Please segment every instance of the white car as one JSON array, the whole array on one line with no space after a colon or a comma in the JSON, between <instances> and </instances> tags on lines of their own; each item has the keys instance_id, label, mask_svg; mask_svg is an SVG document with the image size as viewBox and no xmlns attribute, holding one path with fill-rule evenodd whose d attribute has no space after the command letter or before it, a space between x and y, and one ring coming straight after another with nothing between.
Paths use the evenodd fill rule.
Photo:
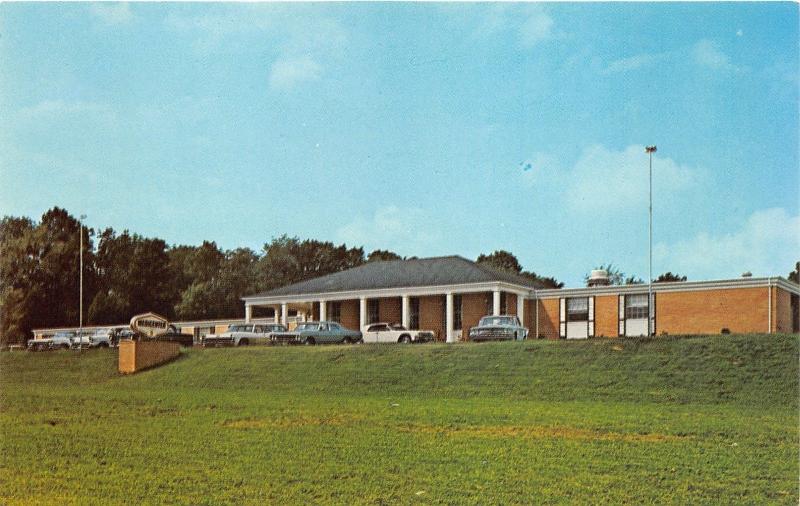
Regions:
<instances>
[{"instance_id":1,"label":"white car","mask_svg":"<svg viewBox=\"0 0 800 506\"><path fill-rule=\"evenodd\" d=\"M271 344L272 340L272 333L277 332L287 332L286 327L280 324L260 324L247 323L243 324L233 324L228 327L227 331L220 334L208 334L202 340L203 347L222 346L245 346L253 344Z\"/></svg>"},{"instance_id":2,"label":"white car","mask_svg":"<svg viewBox=\"0 0 800 506\"><path fill-rule=\"evenodd\" d=\"M367 326L363 333L363 339L364 343L418 343L434 341L434 332L426 330L409 330L400 324L374 323Z\"/></svg>"},{"instance_id":3,"label":"white car","mask_svg":"<svg viewBox=\"0 0 800 506\"><path fill-rule=\"evenodd\" d=\"M71 338L71 348L77 348L80 346L82 348L104 348L111 347L112 342L110 329L102 329L100 330L92 331L86 330L79 336L80 332L75 332Z\"/></svg>"}]
</instances>

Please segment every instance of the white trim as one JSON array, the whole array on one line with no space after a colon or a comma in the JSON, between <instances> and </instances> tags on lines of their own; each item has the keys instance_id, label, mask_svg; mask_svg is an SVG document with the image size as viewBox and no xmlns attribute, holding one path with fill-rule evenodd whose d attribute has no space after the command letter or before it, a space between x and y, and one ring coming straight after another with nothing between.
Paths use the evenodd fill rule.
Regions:
<instances>
[{"instance_id":1,"label":"white trim","mask_svg":"<svg viewBox=\"0 0 800 506\"><path fill-rule=\"evenodd\" d=\"M406 329L410 329L410 298L407 294L402 296L401 305L401 323Z\"/></svg>"},{"instance_id":2,"label":"white trim","mask_svg":"<svg viewBox=\"0 0 800 506\"><path fill-rule=\"evenodd\" d=\"M788 281L782 278L768 278L748 278L725 280L682 282L653 283L653 293L664 292L682 292L726 289L771 287L776 286L792 293L800 295L800 285ZM537 294L540 299L597 295L605 295L639 293L646 292L648 286L644 284L636 285L621 285L583 288L538 290Z\"/></svg>"},{"instance_id":3,"label":"white trim","mask_svg":"<svg viewBox=\"0 0 800 506\"><path fill-rule=\"evenodd\" d=\"M446 338L446 342L451 343L455 342L454 325L454 295L451 291L446 294L446 327L445 332Z\"/></svg>"},{"instance_id":4,"label":"white trim","mask_svg":"<svg viewBox=\"0 0 800 506\"><path fill-rule=\"evenodd\" d=\"M359 330L364 331L367 325L367 297L359 297Z\"/></svg>"},{"instance_id":5,"label":"white trim","mask_svg":"<svg viewBox=\"0 0 800 506\"><path fill-rule=\"evenodd\" d=\"M330 301L335 300L341 300L358 299L362 297L374 298L401 297L405 295L417 297L445 294L449 292L454 294L483 292L500 290L526 297L532 292L532 288L505 282L481 282L450 285L387 288L318 293L280 295L268 296L254 296L242 297L243 301L256 305L264 305L279 302L306 302L323 298Z\"/></svg>"}]
</instances>

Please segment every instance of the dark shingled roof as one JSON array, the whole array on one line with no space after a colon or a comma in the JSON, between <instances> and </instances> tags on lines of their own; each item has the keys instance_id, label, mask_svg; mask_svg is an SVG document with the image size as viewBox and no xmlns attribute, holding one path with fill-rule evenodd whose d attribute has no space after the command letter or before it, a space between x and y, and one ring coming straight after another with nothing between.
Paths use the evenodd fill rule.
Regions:
<instances>
[{"instance_id":1,"label":"dark shingled roof","mask_svg":"<svg viewBox=\"0 0 800 506\"><path fill-rule=\"evenodd\" d=\"M376 261L343 271L311 279L257 294L246 298L281 296L289 296L375 289L434 286L491 282L505 282L532 288L541 288L541 285L528 278L517 274L499 270L471 261L459 256L440 257L404 260Z\"/></svg>"}]
</instances>

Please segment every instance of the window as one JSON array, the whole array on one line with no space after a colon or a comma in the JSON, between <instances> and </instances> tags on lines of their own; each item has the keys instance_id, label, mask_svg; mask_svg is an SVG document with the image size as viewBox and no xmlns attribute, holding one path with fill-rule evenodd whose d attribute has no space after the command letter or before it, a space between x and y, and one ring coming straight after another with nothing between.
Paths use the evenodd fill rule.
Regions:
<instances>
[{"instance_id":1,"label":"window","mask_svg":"<svg viewBox=\"0 0 800 506\"><path fill-rule=\"evenodd\" d=\"M648 315L648 294L635 294L625 296L625 319L647 319Z\"/></svg>"},{"instance_id":2,"label":"window","mask_svg":"<svg viewBox=\"0 0 800 506\"><path fill-rule=\"evenodd\" d=\"M458 294L453 294L454 318L454 330L462 330L462 296Z\"/></svg>"},{"instance_id":3,"label":"window","mask_svg":"<svg viewBox=\"0 0 800 506\"><path fill-rule=\"evenodd\" d=\"M367 307L367 323L373 323L379 320L379 299L368 300Z\"/></svg>"},{"instance_id":4,"label":"window","mask_svg":"<svg viewBox=\"0 0 800 506\"><path fill-rule=\"evenodd\" d=\"M410 301L410 319L409 324L411 329L419 329L420 325L420 302L418 297L411 297L409 303Z\"/></svg>"},{"instance_id":5,"label":"window","mask_svg":"<svg viewBox=\"0 0 800 506\"><path fill-rule=\"evenodd\" d=\"M567 304L567 322L584 321L588 321L588 297L582 297L580 298L569 298L566 300Z\"/></svg>"},{"instance_id":6,"label":"window","mask_svg":"<svg viewBox=\"0 0 800 506\"><path fill-rule=\"evenodd\" d=\"M341 302L329 302L327 310L327 319L336 322L341 323Z\"/></svg>"},{"instance_id":7,"label":"window","mask_svg":"<svg viewBox=\"0 0 800 506\"><path fill-rule=\"evenodd\" d=\"M379 332L388 331L389 329L387 325L383 324L376 324L378 325L373 325L368 328L367 331L370 332Z\"/></svg>"},{"instance_id":8,"label":"window","mask_svg":"<svg viewBox=\"0 0 800 506\"><path fill-rule=\"evenodd\" d=\"M333 331L337 331L342 329L342 328L338 323L334 323L332 322L328 324L328 329Z\"/></svg>"}]
</instances>

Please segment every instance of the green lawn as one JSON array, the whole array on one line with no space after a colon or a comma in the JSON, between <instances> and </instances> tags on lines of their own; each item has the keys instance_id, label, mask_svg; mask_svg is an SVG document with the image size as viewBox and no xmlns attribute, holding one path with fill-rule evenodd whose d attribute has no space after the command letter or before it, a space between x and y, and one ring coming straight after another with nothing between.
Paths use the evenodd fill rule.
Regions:
<instances>
[{"instance_id":1,"label":"green lawn","mask_svg":"<svg viewBox=\"0 0 800 506\"><path fill-rule=\"evenodd\" d=\"M162 503L351 504L709 503L798 504L799 447L798 434L798 336L753 335L649 340L539 341L475 345L353 346L188 350L174 363L129 377L116 374L116 351L0 353L0 504L158 504Z\"/></svg>"}]
</instances>

